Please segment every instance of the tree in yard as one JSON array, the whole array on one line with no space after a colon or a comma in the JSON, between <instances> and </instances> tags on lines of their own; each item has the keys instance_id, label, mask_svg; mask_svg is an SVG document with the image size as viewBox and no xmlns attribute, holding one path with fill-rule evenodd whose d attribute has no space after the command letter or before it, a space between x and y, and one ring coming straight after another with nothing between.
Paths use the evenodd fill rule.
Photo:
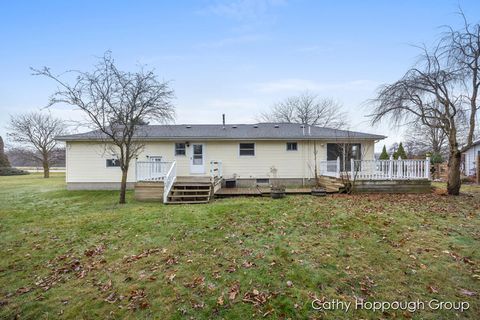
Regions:
<instances>
[{"instance_id":1,"label":"tree in yard","mask_svg":"<svg viewBox=\"0 0 480 320\"><path fill-rule=\"evenodd\" d=\"M49 170L55 153L54 152L58 144L55 137L66 133L66 125L62 120L54 117L47 113L33 112L31 113L22 114L11 116L11 117L8 129L9 131L8 135L12 141L22 144L24 144L33 151L32 153L36 158L42 164L44 173L44 178L49 178Z\"/></svg>"},{"instance_id":2,"label":"tree in yard","mask_svg":"<svg viewBox=\"0 0 480 320\"><path fill-rule=\"evenodd\" d=\"M382 160L389 160L389 156L386 149L386 146L384 145L381 153L379 159Z\"/></svg>"},{"instance_id":3,"label":"tree in yard","mask_svg":"<svg viewBox=\"0 0 480 320\"><path fill-rule=\"evenodd\" d=\"M2 138L0 135L0 168L5 167L10 167L10 163L6 154L5 155L4 147L4 143Z\"/></svg>"},{"instance_id":4,"label":"tree in yard","mask_svg":"<svg viewBox=\"0 0 480 320\"><path fill-rule=\"evenodd\" d=\"M437 126L433 127L424 125L420 122L414 122L405 135L405 145L407 152L410 156L425 156L427 153L432 155L432 162L434 156L436 159L446 157L448 154L448 149L445 132Z\"/></svg>"},{"instance_id":5,"label":"tree in yard","mask_svg":"<svg viewBox=\"0 0 480 320\"><path fill-rule=\"evenodd\" d=\"M144 124L153 121L166 122L174 118L174 109L171 103L173 92L169 87L168 82L159 81L153 71L147 71L142 68L136 72L125 72L118 69L110 52L106 52L92 72L73 71L76 77L74 81L70 83L55 75L46 67L40 70L34 69L34 74L46 76L57 83L58 89L51 97L49 104L65 103L76 107L85 113L89 123L98 134L97 138L104 143L106 149L116 156L119 162L121 171L120 203L125 203L128 170L132 159L136 158L144 146L144 142L139 137L145 136Z\"/></svg>"},{"instance_id":6,"label":"tree in yard","mask_svg":"<svg viewBox=\"0 0 480 320\"><path fill-rule=\"evenodd\" d=\"M346 114L342 110L341 104L329 98L321 98L309 92L305 92L297 96L290 97L272 106L270 111L260 115L260 121L267 122L279 122L294 123L334 128L336 129L345 128L348 124L346 120Z\"/></svg>"},{"instance_id":7,"label":"tree in yard","mask_svg":"<svg viewBox=\"0 0 480 320\"><path fill-rule=\"evenodd\" d=\"M403 145L401 141L400 143L397 150L394 154L393 156L395 160L398 160L399 158L403 159L407 159L407 155L403 147Z\"/></svg>"},{"instance_id":8,"label":"tree in yard","mask_svg":"<svg viewBox=\"0 0 480 320\"><path fill-rule=\"evenodd\" d=\"M450 28L442 36L432 50L423 46L421 57L417 65L408 70L401 79L380 89L377 98L373 101L374 109L371 122L376 123L386 118L390 118L397 123L413 121L418 121L427 127L440 129L444 132L448 142L449 149L447 191L451 195L459 195L461 183L460 175L461 153L472 146L476 127L476 120L479 109L480 65L480 24L470 25L462 14L464 21L463 28L456 30Z\"/></svg>"}]
</instances>

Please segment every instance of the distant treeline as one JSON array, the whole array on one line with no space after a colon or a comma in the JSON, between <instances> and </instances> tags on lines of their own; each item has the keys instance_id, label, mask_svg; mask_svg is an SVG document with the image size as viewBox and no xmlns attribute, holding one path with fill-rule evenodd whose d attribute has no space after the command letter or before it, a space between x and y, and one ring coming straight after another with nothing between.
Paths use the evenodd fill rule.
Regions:
<instances>
[{"instance_id":1,"label":"distant treeline","mask_svg":"<svg viewBox=\"0 0 480 320\"><path fill-rule=\"evenodd\" d=\"M5 154L6 154L10 162L11 166L16 167L41 167L42 163L40 155L33 151L28 149L16 147L5 150ZM50 165L53 167L65 167L65 148L59 148L52 151L53 153L52 160Z\"/></svg>"}]
</instances>

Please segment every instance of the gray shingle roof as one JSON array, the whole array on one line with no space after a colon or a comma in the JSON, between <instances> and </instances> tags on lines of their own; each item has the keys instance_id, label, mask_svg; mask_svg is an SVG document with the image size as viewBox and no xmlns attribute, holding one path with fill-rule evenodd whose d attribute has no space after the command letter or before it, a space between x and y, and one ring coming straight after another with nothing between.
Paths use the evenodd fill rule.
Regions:
<instances>
[{"instance_id":1,"label":"gray shingle roof","mask_svg":"<svg viewBox=\"0 0 480 320\"><path fill-rule=\"evenodd\" d=\"M386 136L359 132L312 126L304 126L299 124L285 123L260 123L256 124L228 124L224 127L220 124L190 124L168 125L149 125L141 126L141 130L138 130L137 137L143 140L173 140L177 139L204 140L286 140L336 139L342 140L351 139L367 139L374 140L387 138ZM102 139L97 130L84 133L56 137L57 140L66 141L82 141L97 140Z\"/></svg>"}]
</instances>

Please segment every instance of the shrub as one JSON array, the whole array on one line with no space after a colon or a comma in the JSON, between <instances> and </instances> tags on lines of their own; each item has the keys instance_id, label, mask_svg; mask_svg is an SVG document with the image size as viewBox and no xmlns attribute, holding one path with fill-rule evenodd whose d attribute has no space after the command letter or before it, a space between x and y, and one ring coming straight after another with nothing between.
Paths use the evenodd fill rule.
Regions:
<instances>
[{"instance_id":1,"label":"shrub","mask_svg":"<svg viewBox=\"0 0 480 320\"><path fill-rule=\"evenodd\" d=\"M0 167L0 176L8 176L21 175L25 175L29 174L29 172L15 168L9 167Z\"/></svg>"},{"instance_id":2,"label":"shrub","mask_svg":"<svg viewBox=\"0 0 480 320\"><path fill-rule=\"evenodd\" d=\"M389 158L389 156L386 149L386 148L385 144L382 150L382 152L379 158L381 160L388 160Z\"/></svg>"},{"instance_id":3,"label":"shrub","mask_svg":"<svg viewBox=\"0 0 480 320\"><path fill-rule=\"evenodd\" d=\"M407 159L407 156L402 143L401 141L400 143L397 150L394 154L393 156L395 160L399 159L400 158L404 160Z\"/></svg>"}]
</instances>

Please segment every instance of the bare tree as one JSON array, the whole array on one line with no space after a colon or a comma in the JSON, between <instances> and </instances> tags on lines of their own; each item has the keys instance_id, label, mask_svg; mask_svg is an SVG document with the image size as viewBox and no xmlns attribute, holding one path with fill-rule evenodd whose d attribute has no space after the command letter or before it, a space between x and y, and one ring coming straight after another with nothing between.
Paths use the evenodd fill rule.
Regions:
<instances>
[{"instance_id":1,"label":"bare tree","mask_svg":"<svg viewBox=\"0 0 480 320\"><path fill-rule=\"evenodd\" d=\"M55 154L54 151L58 145L55 137L66 133L66 125L62 120L54 117L48 113L33 112L31 113L23 114L12 116L11 117L8 129L9 130L8 135L11 140L15 142L24 144L32 150L37 151L31 153L38 161L42 163L44 174L44 178L49 178L49 172L52 160Z\"/></svg>"},{"instance_id":2,"label":"bare tree","mask_svg":"<svg viewBox=\"0 0 480 320\"><path fill-rule=\"evenodd\" d=\"M425 154L429 153L442 156L442 158L447 156L448 152L447 138L444 131L437 126L428 126L424 125L420 122L415 122L409 128L405 135L405 139L404 143L407 153L410 157L417 156L425 156Z\"/></svg>"},{"instance_id":3,"label":"bare tree","mask_svg":"<svg viewBox=\"0 0 480 320\"><path fill-rule=\"evenodd\" d=\"M55 75L46 67L40 70L34 69L34 74L45 76L57 82L58 88L51 98L49 104L65 103L77 107L86 114L92 128L96 129L98 135L97 139L104 142L106 148L118 158L122 172L119 203L125 203L128 172L131 160L135 158L144 147L144 143L140 137L145 136L144 124L151 120L155 121L164 122L174 119L174 108L170 101L173 97L173 92L169 87L168 82L159 81L153 71L147 71L142 68L135 73L120 71L116 66L110 52L106 52L92 72L69 71L76 74L74 82L70 84Z\"/></svg>"},{"instance_id":4,"label":"bare tree","mask_svg":"<svg viewBox=\"0 0 480 320\"><path fill-rule=\"evenodd\" d=\"M421 58L417 65L407 71L401 79L394 83L381 88L377 97L373 102L375 108L372 117L373 124L388 117L398 123L408 121L420 121L423 125L442 130L447 137L449 149L448 174L447 190L450 195L458 195L461 187L460 171L461 159L461 153L471 146L473 142L477 115L479 109L478 100L478 92L480 85L480 24L471 25L467 22L463 14L464 24L460 30L449 29L439 40L433 49L422 48ZM462 131L466 132L463 140Z\"/></svg>"},{"instance_id":5,"label":"bare tree","mask_svg":"<svg viewBox=\"0 0 480 320\"><path fill-rule=\"evenodd\" d=\"M346 114L342 110L342 105L332 99L326 98L320 98L316 95L306 92L305 92L297 96L290 97L272 106L270 111L261 114L258 120L265 122L280 122L295 123L335 128L335 129L347 127Z\"/></svg>"}]
</instances>

